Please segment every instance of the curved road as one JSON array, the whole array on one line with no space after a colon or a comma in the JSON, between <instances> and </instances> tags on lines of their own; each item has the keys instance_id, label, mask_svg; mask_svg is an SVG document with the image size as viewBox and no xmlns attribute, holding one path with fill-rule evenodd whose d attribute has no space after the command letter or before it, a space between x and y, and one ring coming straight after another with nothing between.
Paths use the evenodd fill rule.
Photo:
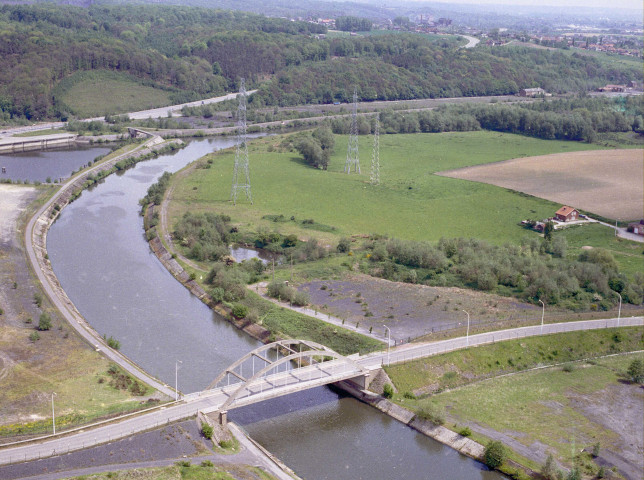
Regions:
<instances>
[{"instance_id":1,"label":"curved road","mask_svg":"<svg viewBox=\"0 0 644 480\"><path fill-rule=\"evenodd\" d=\"M184 397L184 400L170 405L157 407L92 426L87 426L64 434L53 435L11 446L0 447L0 464L5 464L36 459L82 449L91 446L107 442L195 415L201 410L215 410L228 398L227 394L218 390L210 393L194 394ZM545 334L608 328L619 326L644 326L644 317L630 317L618 319L591 320L532 326L485 333L435 342L415 345L409 344L389 351L379 352L355 359L361 365L370 369L378 369L384 364L405 362L415 359L479 345Z\"/></svg>"}]
</instances>

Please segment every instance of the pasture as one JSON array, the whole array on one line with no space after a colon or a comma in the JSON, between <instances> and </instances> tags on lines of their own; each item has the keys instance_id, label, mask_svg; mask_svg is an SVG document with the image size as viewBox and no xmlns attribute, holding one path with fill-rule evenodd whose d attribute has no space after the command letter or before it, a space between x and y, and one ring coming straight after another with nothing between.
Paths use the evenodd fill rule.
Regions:
<instances>
[{"instance_id":1,"label":"pasture","mask_svg":"<svg viewBox=\"0 0 644 480\"><path fill-rule=\"evenodd\" d=\"M169 210L170 218L176 219L186 211L212 211L227 214L243 229L254 231L261 228L296 234L301 238L317 238L334 245L340 237L373 233L406 239L435 241L443 237L477 237L493 243L517 242L529 233L517 224L525 218L544 218L552 215L559 205L551 202L490 185L435 175L439 171L508 160L513 158L598 148L584 143L543 140L496 132L479 131L456 133L381 135L380 140L380 186L369 185L372 136L361 136L359 147L362 174L344 174L347 136L336 136L336 147L327 172L305 165L297 152L284 148L283 137L270 137L254 140L249 145L250 171L253 206L241 194L235 206L230 200L234 150L209 155L213 162L211 168L199 168L185 178L177 179ZM283 215L286 221L278 223L263 217ZM314 224L301 224L303 219L314 219Z\"/></svg>"},{"instance_id":2,"label":"pasture","mask_svg":"<svg viewBox=\"0 0 644 480\"><path fill-rule=\"evenodd\" d=\"M100 117L105 115L150 109L171 104L170 96L171 92L138 83L128 76L115 74L111 72L95 72L89 73L83 72L72 77L56 89L60 92L58 95L62 102L69 107L74 114L82 118Z\"/></svg>"},{"instance_id":3,"label":"pasture","mask_svg":"<svg viewBox=\"0 0 644 480\"><path fill-rule=\"evenodd\" d=\"M644 194L644 151L640 149L625 149L621 150L582 151L561 153L527 158L519 158L496 164L482 165L439 173L451 178L481 182L515 190L594 213L610 219L629 220L641 219Z\"/></svg>"}]
</instances>

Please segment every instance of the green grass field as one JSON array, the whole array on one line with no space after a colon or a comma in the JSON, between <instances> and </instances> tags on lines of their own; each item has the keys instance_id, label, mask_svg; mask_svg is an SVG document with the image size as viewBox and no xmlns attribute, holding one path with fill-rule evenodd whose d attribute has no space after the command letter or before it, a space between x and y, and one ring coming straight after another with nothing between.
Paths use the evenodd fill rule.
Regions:
<instances>
[{"instance_id":1,"label":"green grass field","mask_svg":"<svg viewBox=\"0 0 644 480\"><path fill-rule=\"evenodd\" d=\"M380 137L380 186L369 185L370 160L372 152L372 136L360 136L361 174L343 174L346 155L347 136L336 136L336 148L328 171L318 170L303 164L297 152L270 152L280 145L280 138L271 137L253 141L250 145L250 170L253 198L252 206L242 197L236 206L229 202L234 156L232 151L215 154L212 169L199 170L177 183L170 209L171 218L180 215L185 211L215 211L228 214L243 227L254 231L262 224L272 230L278 227L284 233L295 233L304 238L312 236L334 244L340 236L375 233L415 240L437 240L442 237L477 237L498 244L509 241L515 242L530 234L517 224L525 218L544 218L552 215L560 205L489 185L432 175L438 171L505 160L518 157L597 148L597 146L574 142L548 141L502 133L481 131L462 133L384 135ZM302 229L295 222L277 223L262 219L263 215L280 215L310 220L336 228L334 232L321 232Z\"/></svg>"},{"instance_id":2,"label":"green grass field","mask_svg":"<svg viewBox=\"0 0 644 480\"><path fill-rule=\"evenodd\" d=\"M84 118L102 116L108 113L123 113L170 105L170 92L137 83L128 76L115 74L111 72L102 72L98 71L91 74L85 74L81 77L68 81L68 86L64 88L60 98L77 116Z\"/></svg>"}]
</instances>

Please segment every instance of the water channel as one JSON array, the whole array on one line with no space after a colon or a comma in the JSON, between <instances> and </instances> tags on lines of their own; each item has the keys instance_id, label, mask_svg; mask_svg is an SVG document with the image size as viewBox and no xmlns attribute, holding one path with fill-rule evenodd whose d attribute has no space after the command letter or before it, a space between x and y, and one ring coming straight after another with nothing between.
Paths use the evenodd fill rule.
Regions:
<instances>
[{"instance_id":1,"label":"water channel","mask_svg":"<svg viewBox=\"0 0 644 480\"><path fill-rule=\"evenodd\" d=\"M150 251L144 237L138 202L163 171L175 171L212 150L233 146L233 139L218 138L191 142L184 150L142 163L120 175L112 175L92 191L88 191L64 210L48 234L48 253L55 272L69 296L87 320L99 333L113 336L121 342L121 350L144 369L173 385L177 366L180 390L187 393L204 388L220 371L255 347L257 343L215 315L171 276ZM499 480L502 476L403 425L354 399L327 388L319 388L231 412L230 418L239 423L259 442L308 480L375 479L428 479Z\"/></svg>"}]
</instances>

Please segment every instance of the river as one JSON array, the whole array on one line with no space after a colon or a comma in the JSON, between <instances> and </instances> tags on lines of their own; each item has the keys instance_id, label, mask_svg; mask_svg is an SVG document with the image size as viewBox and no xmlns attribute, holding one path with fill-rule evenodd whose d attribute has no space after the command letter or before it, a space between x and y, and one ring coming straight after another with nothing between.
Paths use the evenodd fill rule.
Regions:
<instances>
[{"instance_id":1,"label":"river","mask_svg":"<svg viewBox=\"0 0 644 480\"><path fill-rule=\"evenodd\" d=\"M217 316L174 279L150 251L144 237L138 201L164 170L172 172L211 151L232 146L234 139L217 138L192 142L183 150L141 163L121 175L112 175L94 189L83 194L64 210L48 234L48 253L55 272L68 295L86 319L98 332L119 339L122 352L152 374L172 385L178 377L178 387L185 393L202 389L222 370L259 344ZM251 435L307 480L377 479L428 479L497 480L502 476L397 422L365 404L327 388L318 388L230 412L230 418L241 424Z\"/></svg>"}]
</instances>

